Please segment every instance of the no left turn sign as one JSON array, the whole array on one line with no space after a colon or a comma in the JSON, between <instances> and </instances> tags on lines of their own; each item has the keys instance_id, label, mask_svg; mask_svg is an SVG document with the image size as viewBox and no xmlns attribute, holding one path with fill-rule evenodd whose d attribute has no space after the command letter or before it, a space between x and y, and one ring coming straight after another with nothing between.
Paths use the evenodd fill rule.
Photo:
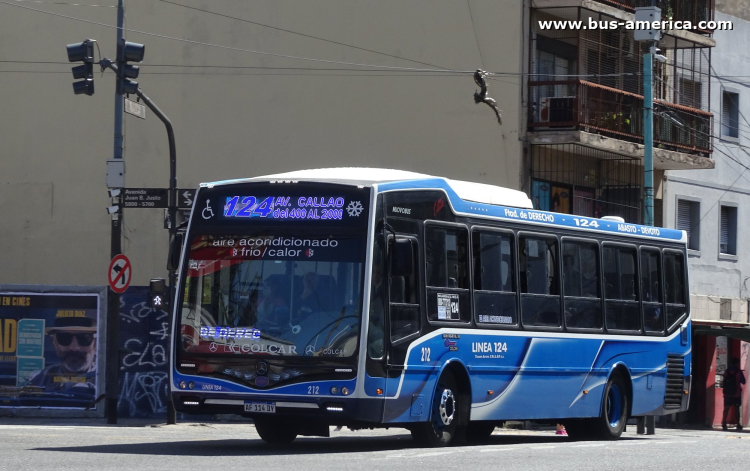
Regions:
<instances>
[{"instance_id":1,"label":"no left turn sign","mask_svg":"<svg viewBox=\"0 0 750 471\"><path fill-rule=\"evenodd\" d=\"M125 255L119 254L113 258L109 266L108 277L108 282L111 289L116 293L121 294L128 288L132 277L132 268L129 260Z\"/></svg>"}]
</instances>

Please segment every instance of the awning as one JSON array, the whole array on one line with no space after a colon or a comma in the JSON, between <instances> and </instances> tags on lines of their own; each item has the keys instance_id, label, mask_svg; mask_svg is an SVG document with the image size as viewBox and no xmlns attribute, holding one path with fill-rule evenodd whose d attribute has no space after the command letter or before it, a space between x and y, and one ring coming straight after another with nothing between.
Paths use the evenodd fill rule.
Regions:
<instances>
[{"instance_id":1,"label":"awning","mask_svg":"<svg viewBox=\"0 0 750 471\"><path fill-rule=\"evenodd\" d=\"M719 326L714 325L710 326L706 325L699 325L693 324L693 334L702 335L725 336L729 338L737 339L750 342L750 327L741 327Z\"/></svg>"}]
</instances>

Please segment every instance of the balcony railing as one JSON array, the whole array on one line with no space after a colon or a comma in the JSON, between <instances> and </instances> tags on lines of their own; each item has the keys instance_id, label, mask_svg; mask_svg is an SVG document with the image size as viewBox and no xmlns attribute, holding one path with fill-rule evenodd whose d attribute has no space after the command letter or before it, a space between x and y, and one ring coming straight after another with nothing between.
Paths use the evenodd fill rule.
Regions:
<instances>
[{"instance_id":1,"label":"balcony railing","mask_svg":"<svg viewBox=\"0 0 750 471\"><path fill-rule=\"evenodd\" d=\"M643 143L643 96L582 80L538 81L529 83L530 96L529 127L531 131L570 128L607 135L624 140ZM712 153L712 114L704 111L657 100L654 105L654 144L659 147L686 153Z\"/></svg>"},{"instance_id":2,"label":"balcony railing","mask_svg":"<svg viewBox=\"0 0 750 471\"><path fill-rule=\"evenodd\" d=\"M674 21L690 21L693 26L693 32L706 34L713 33L709 30L701 30L697 29L698 25L701 21L710 21L714 20L715 6L715 0L658 0L657 5L661 10L661 15L663 20L669 20L670 16ZM645 7L652 6L652 0L598 0L599 2L611 5L627 11L634 12L636 7Z\"/></svg>"}]
</instances>

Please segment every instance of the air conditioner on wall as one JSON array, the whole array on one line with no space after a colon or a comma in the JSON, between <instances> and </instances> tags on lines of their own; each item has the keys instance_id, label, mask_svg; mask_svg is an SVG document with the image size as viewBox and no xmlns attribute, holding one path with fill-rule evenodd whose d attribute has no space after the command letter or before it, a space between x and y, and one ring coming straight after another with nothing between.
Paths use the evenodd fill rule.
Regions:
<instances>
[{"instance_id":1,"label":"air conditioner on wall","mask_svg":"<svg viewBox=\"0 0 750 471\"><path fill-rule=\"evenodd\" d=\"M543 97L541 100L539 122L548 122L552 123L557 122L564 122L573 121L573 117L575 101L575 97Z\"/></svg>"}]
</instances>

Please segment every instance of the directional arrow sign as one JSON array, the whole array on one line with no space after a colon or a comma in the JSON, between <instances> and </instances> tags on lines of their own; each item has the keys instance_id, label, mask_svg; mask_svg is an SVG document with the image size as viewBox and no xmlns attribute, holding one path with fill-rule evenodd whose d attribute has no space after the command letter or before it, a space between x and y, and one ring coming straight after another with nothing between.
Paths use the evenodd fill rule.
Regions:
<instances>
[{"instance_id":1,"label":"directional arrow sign","mask_svg":"<svg viewBox=\"0 0 750 471\"><path fill-rule=\"evenodd\" d=\"M192 208L196 191L195 189L177 189L178 195L177 207L181 209L185 209Z\"/></svg>"}]
</instances>

